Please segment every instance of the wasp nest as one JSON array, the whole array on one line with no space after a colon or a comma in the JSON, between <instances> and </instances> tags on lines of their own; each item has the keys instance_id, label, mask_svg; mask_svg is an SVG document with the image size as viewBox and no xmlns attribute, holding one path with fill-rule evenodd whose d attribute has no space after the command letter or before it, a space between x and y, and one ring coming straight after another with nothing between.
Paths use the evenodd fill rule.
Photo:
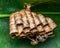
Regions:
<instances>
[{"instance_id":1,"label":"wasp nest","mask_svg":"<svg viewBox=\"0 0 60 48\"><path fill-rule=\"evenodd\" d=\"M10 34L12 38L16 37L23 38L27 38L31 40L31 44L34 45L38 44L38 42L43 42L49 37L53 35L53 30L56 26L55 22L50 18L49 17L45 17L41 14L37 14L33 12L32 13L30 9L31 5L29 4L27 4L25 5L26 9L22 9L22 10L11 14L10 19Z\"/></svg>"}]
</instances>

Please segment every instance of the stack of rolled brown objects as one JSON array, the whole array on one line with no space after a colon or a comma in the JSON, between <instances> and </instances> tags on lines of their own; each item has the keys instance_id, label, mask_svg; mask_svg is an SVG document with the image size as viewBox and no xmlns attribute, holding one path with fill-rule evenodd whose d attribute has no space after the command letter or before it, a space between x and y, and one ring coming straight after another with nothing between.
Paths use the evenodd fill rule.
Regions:
<instances>
[{"instance_id":1,"label":"stack of rolled brown objects","mask_svg":"<svg viewBox=\"0 0 60 48\"><path fill-rule=\"evenodd\" d=\"M56 26L55 22L50 18L49 17L45 17L41 14L37 14L33 12L30 11L30 7L32 7L30 5L26 5L26 9L24 9L22 10L11 14L10 19L10 34L12 38L16 37L23 38L27 38L31 40L31 44L34 45L39 43L37 42L43 42L44 41L49 37L53 35L53 30Z\"/></svg>"}]
</instances>

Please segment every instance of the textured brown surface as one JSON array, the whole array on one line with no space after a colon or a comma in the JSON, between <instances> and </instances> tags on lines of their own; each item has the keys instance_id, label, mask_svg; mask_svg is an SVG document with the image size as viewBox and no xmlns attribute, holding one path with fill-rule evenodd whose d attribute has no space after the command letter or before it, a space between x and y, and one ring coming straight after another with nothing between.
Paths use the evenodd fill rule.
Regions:
<instances>
[{"instance_id":1,"label":"textured brown surface","mask_svg":"<svg viewBox=\"0 0 60 48\"><path fill-rule=\"evenodd\" d=\"M16 36L21 38L28 38L29 39L30 38L32 44L34 44L34 43L37 44L38 42L44 42L49 36L53 35L53 30L56 26L55 22L51 18L45 17L42 14L36 14L36 13L30 11L30 6L27 5L26 7L27 7L26 9L23 9L21 11L18 11L18 12L14 13L10 16L10 35L12 35L12 38L14 36L14 37ZM28 37L30 37L28 38ZM32 40L32 39L34 39ZM34 40L34 41L33 41Z\"/></svg>"}]
</instances>

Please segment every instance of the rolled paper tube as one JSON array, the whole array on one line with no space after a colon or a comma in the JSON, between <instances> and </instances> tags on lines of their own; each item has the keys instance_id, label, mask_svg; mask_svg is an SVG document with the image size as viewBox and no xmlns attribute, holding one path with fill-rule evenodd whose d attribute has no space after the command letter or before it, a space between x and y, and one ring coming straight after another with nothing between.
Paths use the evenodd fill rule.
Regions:
<instances>
[{"instance_id":1,"label":"rolled paper tube","mask_svg":"<svg viewBox=\"0 0 60 48\"><path fill-rule=\"evenodd\" d=\"M35 30L36 26L34 22L33 18L31 14L31 12L26 10L25 12L27 16L28 21L29 21L31 33L35 33L36 31ZM35 32L32 32L33 29Z\"/></svg>"},{"instance_id":2,"label":"rolled paper tube","mask_svg":"<svg viewBox=\"0 0 60 48\"><path fill-rule=\"evenodd\" d=\"M37 26L41 24L41 23L37 17L37 14L33 12L32 13L32 14L34 21L36 25Z\"/></svg>"},{"instance_id":3,"label":"rolled paper tube","mask_svg":"<svg viewBox=\"0 0 60 48\"><path fill-rule=\"evenodd\" d=\"M13 13L10 17L10 35L13 37L15 37L16 34L18 34L18 31L16 27L14 15Z\"/></svg>"},{"instance_id":4,"label":"rolled paper tube","mask_svg":"<svg viewBox=\"0 0 60 48\"><path fill-rule=\"evenodd\" d=\"M47 25L47 22L44 16L40 14L37 15L43 26Z\"/></svg>"},{"instance_id":5,"label":"rolled paper tube","mask_svg":"<svg viewBox=\"0 0 60 48\"><path fill-rule=\"evenodd\" d=\"M50 29L51 27L53 31L54 27L55 29L57 25L55 23L51 18L47 17L46 18L46 19L50 27Z\"/></svg>"},{"instance_id":6,"label":"rolled paper tube","mask_svg":"<svg viewBox=\"0 0 60 48\"><path fill-rule=\"evenodd\" d=\"M19 12L16 12L15 17L16 25L22 25L23 23L21 18L22 18Z\"/></svg>"},{"instance_id":7,"label":"rolled paper tube","mask_svg":"<svg viewBox=\"0 0 60 48\"><path fill-rule=\"evenodd\" d=\"M27 19L27 15L26 15L24 10L21 10L20 14L22 15L23 24L24 28L23 31L25 33L29 33L30 31L30 27Z\"/></svg>"},{"instance_id":8,"label":"rolled paper tube","mask_svg":"<svg viewBox=\"0 0 60 48\"><path fill-rule=\"evenodd\" d=\"M35 28L35 26L33 18L30 11L25 11L27 16L28 22L29 20L30 27L31 29Z\"/></svg>"},{"instance_id":9,"label":"rolled paper tube","mask_svg":"<svg viewBox=\"0 0 60 48\"><path fill-rule=\"evenodd\" d=\"M21 10L20 13L22 16L23 23L25 28L28 27L29 27L29 23L28 22L27 17L24 10Z\"/></svg>"}]
</instances>

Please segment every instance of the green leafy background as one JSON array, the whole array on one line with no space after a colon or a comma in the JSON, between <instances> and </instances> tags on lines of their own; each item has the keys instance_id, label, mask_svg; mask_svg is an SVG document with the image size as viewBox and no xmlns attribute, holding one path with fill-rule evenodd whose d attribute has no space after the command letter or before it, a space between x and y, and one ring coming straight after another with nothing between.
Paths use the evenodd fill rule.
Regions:
<instances>
[{"instance_id":1,"label":"green leafy background","mask_svg":"<svg viewBox=\"0 0 60 48\"><path fill-rule=\"evenodd\" d=\"M59 2L60 4L59 0L55 1L49 1L43 2L37 5L36 2L33 1L35 0L31 1L33 0L29 1L25 0L26 1L22 0L0 0L0 14L10 14L13 12L21 10L23 7L24 2L27 2L33 4L31 3L32 1L34 6L35 4L35 6L31 8L31 10L37 13L39 13L43 12L42 14L43 14L48 17L50 17L56 22L57 26L57 27L54 31L55 36L51 38L49 38L45 41L47 42L41 43L37 44L39 45L33 46L31 45L28 39L20 39L18 38L12 39L9 34L9 16L6 17L8 18L0 18L0 48L60 48L60 13L58 14L51 14L52 11L53 12L57 12L55 13L60 12L60 6ZM46 13L48 14L44 13L44 12L48 12ZM50 13L48 13L49 11ZM3 15L1 15L1 16L2 16Z\"/></svg>"}]
</instances>

